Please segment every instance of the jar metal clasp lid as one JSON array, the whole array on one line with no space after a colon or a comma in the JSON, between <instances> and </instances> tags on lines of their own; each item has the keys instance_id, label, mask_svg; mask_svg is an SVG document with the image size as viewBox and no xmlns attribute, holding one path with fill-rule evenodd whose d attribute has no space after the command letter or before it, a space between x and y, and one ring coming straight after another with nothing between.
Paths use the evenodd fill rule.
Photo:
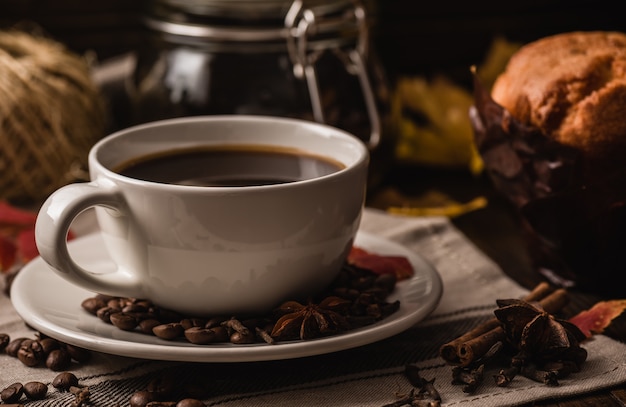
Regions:
<instances>
[{"instance_id":1,"label":"jar metal clasp lid","mask_svg":"<svg viewBox=\"0 0 626 407\"><path fill-rule=\"evenodd\" d=\"M286 41L288 53L293 65L294 75L300 79L305 79L308 87L313 116L316 121L321 123L325 122L315 64L320 52L309 47L309 37L329 26L346 23L343 21L336 21L320 19L312 8L303 8L303 0L294 0L285 17L285 27L288 33ZM368 31L366 19L366 13L362 5L356 3L349 16L343 18L353 18L358 30L355 46L344 53L340 50L335 50L336 54L342 61L347 71L358 78L363 94L364 101L370 123L370 136L366 143L370 149L376 148L380 142L381 134L381 125L375 97L364 60L367 54L368 40Z\"/></svg>"}]
</instances>

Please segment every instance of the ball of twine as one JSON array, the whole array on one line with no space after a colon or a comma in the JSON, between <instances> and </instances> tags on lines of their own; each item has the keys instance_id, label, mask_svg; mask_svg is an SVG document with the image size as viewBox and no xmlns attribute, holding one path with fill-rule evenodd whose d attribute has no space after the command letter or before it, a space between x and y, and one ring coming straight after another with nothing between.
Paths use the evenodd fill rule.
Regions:
<instances>
[{"instance_id":1,"label":"ball of twine","mask_svg":"<svg viewBox=\"0 0 626 407\"><path fill-rule=\"evenodd\" d=\"M17 31L0 32L0 199L33 202L42 201L53 191L70 182L87 179L86 167L88 150L104 133L105 114L104 104L97 87L91 78L87 61L54 40Z\"/></svg>"}]
</instances>

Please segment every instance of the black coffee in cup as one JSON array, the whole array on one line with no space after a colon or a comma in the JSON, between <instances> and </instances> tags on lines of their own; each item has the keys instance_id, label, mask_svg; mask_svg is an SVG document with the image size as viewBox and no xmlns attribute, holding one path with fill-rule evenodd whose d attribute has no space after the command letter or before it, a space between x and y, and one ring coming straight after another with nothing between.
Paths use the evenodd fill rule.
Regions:
<instances>
[{"instance_id":1,"label":"black coffee in cup","mask_svg":"<svg viewBox=\"0 0 626 407\"><path fill-rule=\"evenodd\" d=\"M128 177L147 181L182 185L234 187L278 184L316 178L336 172L342 169L344 165L327 157L316 155L297 149L274 146L252 145L221 145L217 146L206 146L182 149L141 156L125 162L113 169L119 173Z\"/></svg>"}]
</instances>

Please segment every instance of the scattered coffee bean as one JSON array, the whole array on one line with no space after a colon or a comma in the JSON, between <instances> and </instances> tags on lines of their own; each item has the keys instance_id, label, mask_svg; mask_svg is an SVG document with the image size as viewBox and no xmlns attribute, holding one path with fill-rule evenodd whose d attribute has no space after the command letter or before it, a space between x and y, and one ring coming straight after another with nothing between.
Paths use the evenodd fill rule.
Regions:
<instances>
[{"instance_id":1,"label":"scattered coffee bean","mask_svg":"<svg viewBox=\"0 0 626 407\"><path fill-rule=\"evenodd\" d=\"M52 386L56 388L57 390L62 391L69 391L71 387L75 387L78 386L78 378L72 373L67 371L58 374L52 381Z\"/></svg>"},{"instance_id":2,"label":"scattered coffee bean","mask_svg":"<svg viewBox=\"0 0 626 407\"><path fill-rule=\"evenodd\" d=\"M46 355L45 354L43 348L38 340L29 339L22 341L22 342L17 354L17 358L25 365L31 367L36 366L42 361L43 361Z\"/></svg>"},{"instance_id":3,"label":"scattered coffee bean","mask_svg":"<svg viewBox=\"0 0 626 407\"><path fill-rule=\"evenodd\" d=\"M57 340L52 338L46 337L38 339L43 351L46 355L50 353L52 351L60 348L61 346L60 342Z\"/></svg>"},{"instance_id":4,"label":"scattered coffee bean","mask_svg":"<svg viewBox=\"0 0 626 407\"><path fill-rule=\"evenodd\" d=\"M166 373L166 374L156 377L149 382L145 390L137 391L131 395L129 402L129 407L207 407L201 400L210 394L210 386L207 386L207 381L201 378L197 377L187 380L184 384L180 382L179 377L173 373Z\"/></svg>"},{"instance_id":5,"label":"scattered coffee bean","mask_svg":"<svg viewBox=\"0 0 626 407\"><path fill-rule=\"evenodd\" d=\"M137 391L131 395L131 397L129 401L130 407L145 407L149 402L154 401L154 396L151 392L144 390L140 391Z\"/></svg>"},{"instance_id":6,"label":"scattered coffee bean","mask_svg":"<svg viewBox=\"0 0 626 407\"><path fill-rule=\"evenodd\" d=\"M17 403L21 398L23 394L23 385L20 383L13 383L4 389L0 392L0 396L1 400L5 403Z\"/></svg>"},{"instance_id":7,"label":"scattered coffee bean","mask_svg":"<svg viewBox=\"0 0 626 407\"><path fill-rule=\"evenodd\" d=\"M184 330L185 330L196 327L205 327L207 321L203 319L197 318L186 318L179 321L182 326Z\"/></svg>"},{"instance_id":8,"label":"scattered coffee bean","mask_svg":"<svg viewBox=\"0 0 626 407\"><path fill-rule=\"evenodd\" d=\"M184 335L187 340L191 343L200 345L214 343L218 342L217 338L217 334L215 328L191 327L184 331Z\"/></svg>"},{"instance_id":9,"label":"scattered coffee bean","mask_svg":"<svg viewBox=\"0 0 626 407\"><path fill-rule=\"evenodd\" d=\"M0 333L0 352L5 351L6 348L10 341L10 337L8 334Z\"/></svg>"},{"instance_id":10,"label":"scattered coffee bean","mask_svg":"<svg viewBox=\"0 0 626 407\"><path fill-rule=\"evenodd\" d=\"M10 341L7 345L5 349L5 351L9 356L16 357L19 350L22 342L28 339L29 338L21 337L20 338L16 338Z\"/></svg>"},{"instance_id":11,"label":"scattered coffee bean","mask_svg":"<svg viewBox=\"0 0 626 407\"><path fill-rule=\"evenodd\" d=\"M25 396L31 400L40 400L45 398L47 394L48 390L48 386L41 382L36 381L32 381L25 384L23 389Z\"/></svg>"},{"instance_id":12,"label":"scattered coffee bean","mask_svg":"<svg viewBox=\"0 0 626 407\"><path fill-rule=\"evenodd\" d=\"M381 288L387 292L391 292L394 288L397 283L397 278L395 274L391 273L385 273L378 276L373 283L375 287Z\"/></svg>"},{"instance_id":13,"label":"scattered coffee bean","mask_svg":"<svg viewBox=\"0 0 626 407\"><path fill-rule=\"evenodd\" d=\"M65 348L73 360L77 361L79 363L84 363L88 362L91 358L92 354L88 349L83 348L69 344L65 344Z\"/></svg>"},{"instance_id":14,"label":"scattered coffee bean","mask_svg":"<svg viewBox=\"0 0 626 407\"><path fill-rule=\"evenodd\" d=\"M107 303L103 298L99 297L92 297L84 300L81 304L82 308L94 315L96 315L97 311L102 308L106 307Z\"/></svg>"},{"instance_id":15,"label":"scattered coffee bean","mask_svg":"<svg viewBox=\"0 0 626 407\"><path fill-rule=\"evenodd\" d=\"M118 309L112 308L109 306L104 306L106 307L99 308L96 313L96 316L103 321L108 323L112 323L110 318L111 314L118 312L120 312Z\"/></svg>"},{"instance_id":16,"label":"scattered coffee bean","mask_svg":"<svg viewBox=\"0 0 626 407\"><path fill-rule=\"evenodd\" d=\"M164 375L154 379L150 381L146 389L146 390L152 394L154 400L166 400L173 396L173 395L178 389L177 378L168 375Z\"/></svg>"},{"instance_id":17,"label":"scattered coffee bean","mask_svg":"<svg viewBox=\"0 0 626 407\"><path fill-rule=\"evenodd\" d=\"M111 324L120 329L128 331L133 330L137 326L138 322L134 316L129 313L123 312L118 312L110 315L110 320Z\"/></svg>"},{"instance_id":18,"label":"scattered coffee bean","mask_svg":"<svg viewBox=\"0 0 626 407\"><path fill-rule=\"evenodd\" d=\"M256 341L256 334L250 331L246 331L248 332L233 332L230 336L230 342L234 344L248 344L255 343Z\"/></svg>"},{"instance_id":19,"label":"scattered coffee bean","mask_svg":"<svg viewBox=\"0 0 626 407\"><path fill-rule=\"evenodd\" d=\"M71 365L71 357L68 351L63 348L59 348L51 351L48 355L45 362L46 367L53 371L60 371L67 370Z\"/></svg>"},{"instance_id":20,"label":"scattered coffee bean","mask_svg":"<svg viewBox=\"0 0 626 407\"><path fill-rule=\"evenodd\" d=\"M148 407L176 407L177 402L175 401L151 401L145 406Z\"/></svg>"},{"instance_id":21,"label":"scattered coffee bean","mask_svg":"<svg viewBox=\"0 0 626 407\"><path fill-rule=\"evenodd\" d=\"M161 321L158 320L153 318L148 318L150 319L145 319L139 322L138 326L140 331L147 334L153 334L153 328L159 325L161 325Z\"/></svg>"},{"instance_id":22,"label":"scattered coffee bean","mask_svg":"<svg viewBox=\"0 0 626 407\"><path fill-rule=\"evenodd\" d=\"M206 407L206 405L201 401L197 399L190 398L186 398L181 400L176 404L176 407Z\"/></svg>"},{"instance_id":23,"label":"scattered coffee bean","mask_svg":"<svg viewBox=\"0 0 626 407\"><path fill-rule=\"evenodd\" d=\"M21 362L30 367L36 367L43 364L50 369L54 371L68 370L73 360L79 363L83 363L89 360L91 356L91 352L86 349L67 344L53 338L48 337L41 333L36 333L37 339L22 337L11 340L8 334L0 334L0 341L7 341L6 345L1 342L5 353L10 356L18 358Z\"/></svg>"},{"instance_id":24,"label":"scattered coffee bean","mask_svg":"<svg viewBox=\"0 0 626 407\"><path fill-rule=\"evenodd\" d=\"M162 324L154 327L153 330L154 335L162 339L173 340L180 337L184 335L184 329L180 323L171 322L173 323Z\"/></svg>"}]
</instances>

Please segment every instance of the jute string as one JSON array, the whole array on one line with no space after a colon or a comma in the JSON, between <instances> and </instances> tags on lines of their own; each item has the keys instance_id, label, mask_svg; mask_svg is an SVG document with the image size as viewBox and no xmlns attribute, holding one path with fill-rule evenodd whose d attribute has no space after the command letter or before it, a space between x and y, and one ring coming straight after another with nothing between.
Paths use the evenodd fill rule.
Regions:
<instances>
[{"instance_id":1,"label":"jute string","mask_svg":"<svg viewBox=\"0 0 626 407\"><path fill-rule=\"evenodd\" d=\"M86 165L88 150L98 138L102 137L105 123L104 103L96 86L92 81L86 60L70 51L63 45L53 40L18 31L0 32L0 199L24 201L41 201L57 188L73 181L86 179Z\"/></svg>"}]
</instances>

